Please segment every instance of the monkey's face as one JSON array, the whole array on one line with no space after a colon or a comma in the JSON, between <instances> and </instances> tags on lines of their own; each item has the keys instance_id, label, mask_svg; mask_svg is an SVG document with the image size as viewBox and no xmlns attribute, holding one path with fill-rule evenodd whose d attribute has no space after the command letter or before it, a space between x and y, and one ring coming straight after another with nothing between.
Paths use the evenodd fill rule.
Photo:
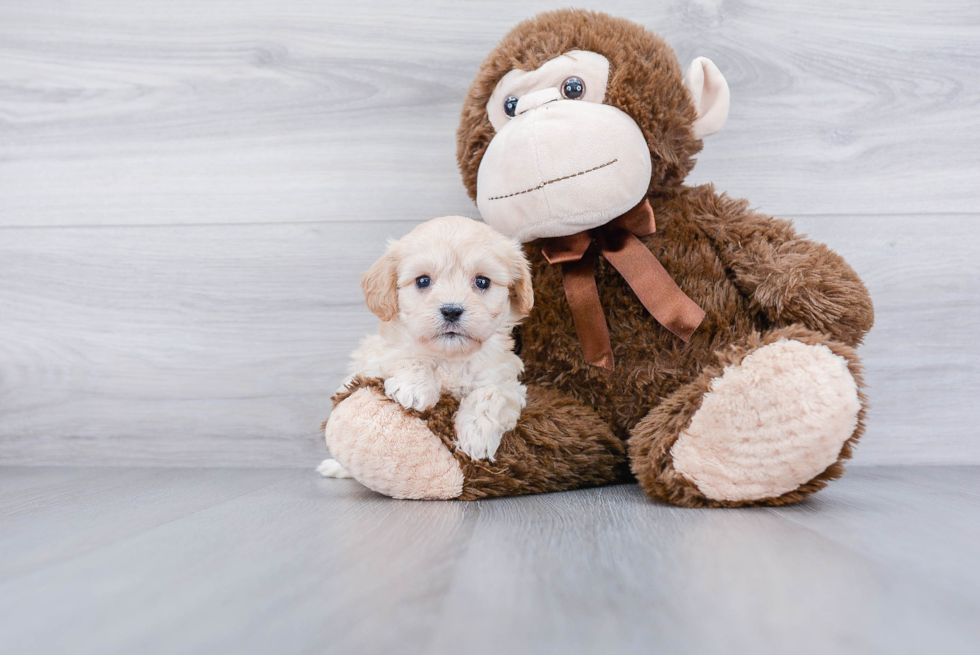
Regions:
<instances>
[{"instance_id":1,"label":"monkey's face","mask_svg":"<svg viewBox=\"0 0 980 655\"><path fill-rule=\"evenodd\" d=\"M646 194L679 185L695 163L693 157L701 148L701 138L720 129L728 113L729 89L718 68L706 58L696 58L685 77L671 47L653 33L630 21L583 10L561 10L541 14L516 26L488 56L468 92L458 133L457 157L464 183L486 221L503 233L525 242L544 237L564 236L603 225L638 204Z\"/></svg>"},{"instance_id":2,"label":"monkey's face","mask_svg":"<svg viewBox=\"0 0 980 655\"><path fill-rule=\"evenodd\" d=\"M553 59L534 71L511 70L496 86L487 105L487 114L496 133L483 157L477 177L477 204L484 219L502 232L524 241L542 237L562 236L597 227L626 212L644 198L650 182L651 162L646 139L634 120L618 108L603 103L609 75L609 61L600 54L583 51L573 51Z\"/></svg>"}]
</instances>

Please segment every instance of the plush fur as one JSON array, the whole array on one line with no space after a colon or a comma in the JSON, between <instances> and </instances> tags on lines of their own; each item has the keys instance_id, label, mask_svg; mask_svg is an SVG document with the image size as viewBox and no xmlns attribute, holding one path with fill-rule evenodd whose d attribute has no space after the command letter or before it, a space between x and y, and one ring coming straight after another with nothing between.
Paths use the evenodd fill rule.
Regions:
<instances>
[{"instance_id":1,"label":"plush fur","mask_svg":"<svg viewBox=\"0 0 980 655\"><path fill-rule=\"evenodd\" d=\"M621 448L627 442L630 468L648 495L686 507L776 505L799 501L839 476L864 428L865 406L860 362L854 350L874 323L873 306L863 282L839 255L797 234L790 224L749 210L747 202L716 193L712 186L686 187L682 183L701 147L692 127L698 115L673 51L658 36L631 22L588 11L564 10L544 14L520 24L488 55L467 95L458 132L458 162L469 195L475 198L478 167L495 131L487 118L486 103L497 82L511 69L531 70L570 50L586 50L603 55L611 62L606 101L635 119L649 146L652 168L648 197L656 217L657 232L641 238L684 292L707 312L704 321L686 344L661 326L645 310L619 273L600 257L595 277L617 365L613 372L586 364L564 293L561 267L547 263L537 242L524 246L531 264L535 306L519 330L529 402L515 430L505 435L496 464L471 463L456 453L464 478L462 498L565 489L620 480ZM683 436L726 368L736 366L766 346L786 341L826 349L847 366L838 366L840 397L846 396L848 383L859 404L841 403L840 425L854 426L831 463L808 442L826 438L805 416L799 425L810 426L786 442L788 448L803 448L803 453L762 453L732 477L754 483L766 479L775 490L795 473L804 477L796 488L762 497L744 490L726 499L710 484L697 485L698 471L683 475L674 466L672 449ZM781 394L778 384L759 407L742 408L729 417L737 437L739 415L765 417L768 426L795 419L808 408L806 384ZM451 449L450 407L442 402L423 421ZM724 416L714 416L712 443L699 457L738 450L717 445L718 434L724 434ZM798 471L788 471L784 462L810 462ZM822 470L808 470L814 461L828 463ZM782 366L770 360L764 368L777 372Z\"/></svg>"},{"instance_id":2,"label":"plush fur","mask_svg":"<svg viewBox=\"0 0 980 655\"><path fill-rule=\"evenodd\" d=\"M561 268L547 263L537 243L528 244L525 249L531 261L536 305L520 329L526 382L552 387L579 399L596 409L620 438L628 439L631 430L658 401L695 379L706 366L716 363L716 352L753 334L796 324L826 334L830 338L855 347L874 318L870 300L859 278L840 257L825 247L800 238L788 223L747 211L747 203L718 196L710 185L661 192L650 197L657 221L657 232L642 239L686 294L703 308L707 316L686 344L657 323L641 306L622 276L601 258L596 271L597 286L609 327L617 368L610 372L585 363L564 292ZM798 283L803 270L816 283L808 287ZM768 276L758 272L762 261L768 269Z\"/></svg>"},{"instance_id":3,"label":"plush fur","mask_svg":"<svg viewBox=\"0 0 980 655\"><path fill-rule=\"evenodd\" d=\"M378 334L367 336L353 353L349 376L384 378L385 395L408 409L425 410L434 405L445 391L462 401L456 416L456 432L459 448L474 458L493 458L503 433L514 428L525 402L526 389L518 380L524 366L513 351L512 329L534 305L528 264L518 244L482 223L464 217L448 216L422 223L400 240L390 242L386 252L363 277L362 286L368 306L382 319ZM487 289L476 288L475 280L482 278ZM459 312L447 319L446 310ZM416 283L424 279L425 288Z\"/></svg>"},{"instance_id":4,"label":"plush fur","mask_svg":"<svg viewBox=\"0 0 980 655\"><path fill-rule=\"evenodd\" d=\"M517 25L486 58L470 87L464 103L457 139L457 156L464 183L471 198L475 200L477 172L484 153L495 133L486 113L486 105L496 85L505 74L514 69L529 71L569 51L582 50L601 54L611 62L605 103L622 110L637 122L647 140L653 165L650 184L650 191L678 186L694 166L693 156L701 150L703 143L695 138L691 128L696 116L692 99L683 84L681 67L671 48L658 36L633 22L601 13L579 10L561 10L541 14Z\"/></svg>"},{"instance_id":5,"label":"plush fur","mask_svg":"<svg viewBox=\"0 0 980 655\"><path fill-rule=\"evenodd\" d=\"M358 383L361 378L355 378L349 390L337 395L336 401L345 400L344 404L333 412L323 427L328 448L338 464L364 485L394 498L413 499L456 499L463 490L464 477L459 465L444 445L411 410L406 410L383 395L383 382L376 378L377 385L363 389ZM342 477L336 467L323 462L320 467L332 469L330 477Z\"/></svg>"},{"instance_id":6,"label":"plush fur","mask_svg":"<svg viewBox=\"0 0 980 655\"><path fill-rule=\"evenodd\" d=\"M702 399L701 406L670 450L674 469L693 482L707 497L717 500L747 501L778 496L793 490L822 472L836 461L842 446L852 435L857 426L859 403L856 383L848 370L847 361L822 344L809 345L793 339L782 339L755 350L738 365L726 367L721 376L712 380L711 389Z\"/></svg>"},{"instance_id":7,"label":"plush fur","mask_svg":"<svg viewBox=\"0 0 980 655\"><path fill-rule=\"evenodd\" d=\"M765 336L753 331L740 342L730 344L716 355L715 361L703 369L697 379L677 390L656 407L634 428L629 444L631 468L642 486L650 495L678 506L691 507L709 506L728 507L751 505L781 505L794 503L825 487L829 481L839 478L844 472L843 462L852 456L852 450L865 429L867 399L863 392L863 371L854 349L798 325L769 331ZM724 367L739 366L746 356L765 346L787 338L807 345L823 345L845 360L851 375L857 383L860 407L854 431L843 445L838 459L821 473L792 491L751 501L720 501L707 498L694 483L675 471L670 452L681 433L688 428L705 395L710 392L713 381L723 376Z\"/></svg>"},{"instance_id":8,"label":"plush fur","mask_svg":"<svg viewBox=\"0 0 980 655\"><path fill-rule=\"evenodd\" d=\"M526 407L515 430L504 435L494 462L471 458L454 446L454 422L460 401L446 393L435 406L425 411L404 410L384 396L383 380L358 378L351 381L348 389L334 396L335 410L326 424L328 446L358 480L373 489L394 497L474 500L487 497L539 493L623 482L631 480L625 446L591 410L557 393L541 388L529 389ZM387 423L379 424L376 418L390 415L424 423L429 429L419 434L413 423L408 431ZM350 425L355 419L375 424L370 430ZM456 466L447 466L443 454L455 457ZM444 448L433 448L431 438L437 438ZM350 449L345 443L355 438L361 440ZM456 470L461 472L461 487L456 487Z\"/></svg>"}]
</instances>

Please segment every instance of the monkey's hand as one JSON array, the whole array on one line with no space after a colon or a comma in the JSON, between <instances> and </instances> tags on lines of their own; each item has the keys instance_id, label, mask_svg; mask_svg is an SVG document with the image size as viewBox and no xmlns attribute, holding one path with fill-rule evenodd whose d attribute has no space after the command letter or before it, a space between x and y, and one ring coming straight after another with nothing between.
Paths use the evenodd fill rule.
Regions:
<instances>
[{"instance_id":1,"label":"monkey's hand","mask_svg":"<svg viewBox=\"0 0 980 655\"><path fill-rule=\"evenodd\" d=\"M868 291L856 272L837 254L824 245L799 236L790 223L748 211L745 202L716 195L709 186L690 191L705 210L696 220L715 244L718 253L739 288L749 300L753 308L776 327L797 324L828 335L853 347L857 345L874 323L874 310Z\"/></svg>"},{"instance_id":2,"label":"monkey's hand","mask_svg":"<svg viewBox=\"0 0 980 655\"><path fill-rule=\"evenodd\" d=\"M751 302L776 325L802 324L813 330L821 331L853 346L857 344L872 325L874 314L870 298L864 284L850 266L838 255L824 245L798 238L779 244L768 244L747 248L740 263L733 267L741 285L748 291Z\"/></svg>"}]
</instances>

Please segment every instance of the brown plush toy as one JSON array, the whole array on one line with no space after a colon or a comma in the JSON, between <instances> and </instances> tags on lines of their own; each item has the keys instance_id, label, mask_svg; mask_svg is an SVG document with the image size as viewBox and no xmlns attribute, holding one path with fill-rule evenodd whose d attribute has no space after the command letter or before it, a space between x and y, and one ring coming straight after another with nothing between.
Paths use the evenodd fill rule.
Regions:
<instances>
[{"instance_id":1,"label":"brown plush toy","mask_svg":"<svg viewBox=\"0 0 980 655\"><path fill-rule=\"evenodd\" d=\"M720 70L707 59L698 58L684 77L674 52L661 38L632 22L593 12L565 10L540 15L516 26L488 56L468 92L458 133L458 160L466 187L488 224L525 242L533 273L534 309L519 330L529 400L516 429L505 435L494 461L472 460L453 448L453 416L457 403L449 397L422 414L388 401L379 380L358 380L339 397L326 427L327 444L334 457L361 483L395 498L467 499L561 490L637 479L649 496L684 507L795 503L837 477L862 431L865 408L857 346L874 322L871 299L857 274L834 252L797 235L789 223L751 212L746 202L717 194L712 186L683 186L704 137L720 128L727 116L729 92Z\"/></svg>"}]
</instances>

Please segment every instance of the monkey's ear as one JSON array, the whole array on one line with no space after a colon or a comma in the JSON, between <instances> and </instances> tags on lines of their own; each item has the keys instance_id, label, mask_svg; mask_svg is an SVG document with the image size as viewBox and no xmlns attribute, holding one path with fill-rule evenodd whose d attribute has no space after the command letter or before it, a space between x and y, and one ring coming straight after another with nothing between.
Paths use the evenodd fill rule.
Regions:
<instances>
[{"instance_id":1,"label":"monkey's ear","mask_svg":"<svg viewBox=\"0 0 980 655\"><path fill-rule=\"evenodd\" d=\"M383 321L390 321L398 312L398 299L396 259L390 248L387 252L371 266L369 270L362 276L361 285L368 309Z\"/></svg>"},{"instance_id":2,"label":"monkey's ear","mask_svg":"<svg viewBox=\"0 0 980 655\"><path fill-rule=\"evenodd\" d=\"M694 137L699 139L718 132L726 121L730 105L730 92L728 84L718 67L709 58L699 57L692 62L684 79L684 83L692 95L698 117L693 124Z\"/></svg>"}]
</instances>

